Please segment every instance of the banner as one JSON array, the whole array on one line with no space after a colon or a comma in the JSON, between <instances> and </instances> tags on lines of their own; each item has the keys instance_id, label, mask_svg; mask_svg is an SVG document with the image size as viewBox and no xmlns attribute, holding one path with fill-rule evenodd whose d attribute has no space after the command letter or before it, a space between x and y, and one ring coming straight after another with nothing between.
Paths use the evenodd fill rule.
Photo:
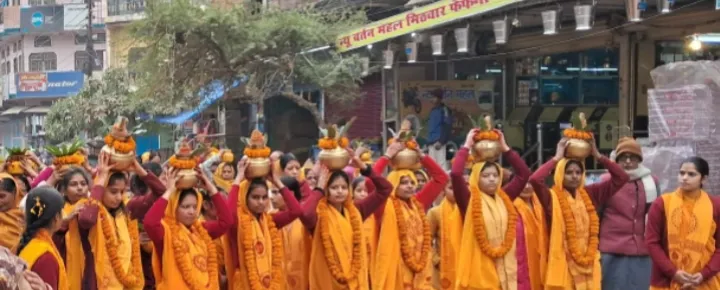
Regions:
<instances>
[{"instance_id":1,"label":"banner","mask_svg":"<svg viewBox=\"0 0 720 290\"><path fill-rule=\"evenodd\" d=\"M421 127L417 140L420 144L424 144L428 136L428 122L430 113L434 106L435 97L431 93L438 88L444 89L443 102L450 110L454 120L451 141L461 144L472 124L469 116L476 118L485 114L493 114L494 110L493 100L494 90L494 80L459 80L457 81L412 81L400 82L399 95L400 117L403 119L408 118L413 122L415 127Z\"/></svg>"},{"instance_id":2,"label":"banner","mask_svg":"<svg viewBox=\"0 0 720 290\"><path fill-rule=\"evenodd\" d=\"M64 30L68 31L75 30L86 30L87 26L88 10L86 4L64 4Z\"/></svg>"},{"instance_id":3,"label":"banner","mask_svg":"<svg viewBox=\"0 0 720 290\"><path fill-rule=\"evenodd\" d=\"M84 76L82 72L31 72L29 73L21 73L17 75L17 98L59 97L63 97L75 95L81 90L84 85Z\"/></svg>"},{"instance_id":4,"label":"banner","mask_svg":"<svg viewBox=\"0 0 720 290\"><path fill-rule=\"evenodd\" d=\"M489 11L521 1L522 0L444 0L417 8L407 12L403 13L371 23L363 27L339 35L336 40L336 47L338 51L343 52L347 51L399 36L409 34L415 31L424 30L450 22L455 21Z\"/></svg>"},{"instance_id":5,"label":"banner","mask_svg":"<svg viewBox=\"0 0 720 290\"><path fill-rule=\"evenodd\" d=\"M20 28L23 33L39 32L43 33L48 32L59 32L64 30L64 8L60 5L55 6L45 6L23 7L20 12L21 18Z\"/></svg>"}]
</instances>

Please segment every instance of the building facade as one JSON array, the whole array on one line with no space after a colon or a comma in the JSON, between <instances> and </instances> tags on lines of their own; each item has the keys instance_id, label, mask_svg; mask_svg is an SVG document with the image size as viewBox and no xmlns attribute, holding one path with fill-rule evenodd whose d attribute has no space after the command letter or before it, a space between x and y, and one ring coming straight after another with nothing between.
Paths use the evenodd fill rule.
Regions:
<instances>
[{"instance_id":1,"label":"building facade","mask_svg":"<svg viewBox=\"0 0 720 290\"><path fill-rule=\"evenodd\" d=\"M85 80L84 71L92 65L92 77L100 77L107 64L106 34L103 18L103 2L94 1L92 11L92 31L88 35L88 5L82 0L11 0L2 2L2 22L0 26L0 83L2 95L0 99L0 141L4 147L44 147L44 119L54 100L76 94L82 89ZM87 52L88 41L92 41L94 52Z\"/></svg>"}]
</instances>

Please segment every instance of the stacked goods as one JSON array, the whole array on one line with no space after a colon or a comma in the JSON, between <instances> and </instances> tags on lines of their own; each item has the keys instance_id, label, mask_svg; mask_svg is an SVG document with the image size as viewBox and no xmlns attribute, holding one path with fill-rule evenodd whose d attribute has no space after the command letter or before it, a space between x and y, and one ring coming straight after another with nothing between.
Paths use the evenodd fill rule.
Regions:
<instances>
[{"instance_id":1,"label":"stacked goods","mask_svg":"<svg viewBox=\"0 0 720 290\"><path fill-rule=\"evenodd\" d=\"M720 194L720 144L715 129L720 127L720 106L720 62L701 61L668 64L654 69L651 73L656 89L649 90L648 95L649 139L654 142L653 146L643 148L645 156L644 163L660 179L662 188L666 191L673 191L677 185L677 171L683 159L692 156L699 156L707 160L710 165L710 176L703 186L709 193Z\"/></svg>"}]
</instances>

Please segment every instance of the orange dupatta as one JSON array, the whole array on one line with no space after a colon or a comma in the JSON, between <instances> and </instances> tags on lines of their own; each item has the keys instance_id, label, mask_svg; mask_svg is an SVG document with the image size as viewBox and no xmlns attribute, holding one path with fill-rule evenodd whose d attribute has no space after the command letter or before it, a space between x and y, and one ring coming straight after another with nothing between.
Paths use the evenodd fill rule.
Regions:
<instances>
[{"instance_id":1,"label":"orange dupatta","mask_svg":"<svg viewBox=\"0 0 720 290\"><path fill-rule=\"evenodd\" d=\"M279 290L287 288L283 267L284 259L284 253L282 237L270 214L264 213L257 218L251 214L246 204L246 197L251 183L244 179L239 186L239 195L236 207L239 223L236 237L226 235L224 240L226 265L233 265L233 259L228 238L236 239L238 247L237 256L239 268L234 269L227 267L228 283L229 289L240 290L261 290L266 289Z\"/></svg>"},{"instance_id":2,"label":"orange dupatta","mask_svg":"<svg viewBox=\"0 0 720 290\"><path fill-rule=\"evenodd\" d=\"M24 218L24 210L17 208L22 198L19 188L16 187L15 200L16 206L4 212L0 212L0 245L9 249L15 253L15 248L18 244L21 236L24 231L24 227L25 223ZM12 176L5 173L0 173L0 179L4 178L8 178L17 184L15 180Z\"/></svg>"},{"instance_id":3,"label":"orange dupatta","mask_svg":"<svg viewBox=\"0 0 720 290\"><path fill-rule=\"evenodd\" d=\"M408 170L392 170L386 179L393 185L393 191L385 206L378 241L377 253L375 259L375 267L371 271L371 289L378 290L415 289L421 290L432 289L432 256L428 250L426 258L422 256L424 251L423 246L426 235L423 231L428 222L422 208L417 208L415 202L411 205L399 199L394 195L402 177L407 176L417 184L413 171ZM403 247L411 248L410 252L415 255L413 263L423 270L415 272L411 269L401 252ZM401 233L399 227L399 219L404 219L407 240L401 240ZM413 196L410 201L416 201ZM400 209L398 213L395 204Z\"/></svg>"},{"instance_id":4,"label":"orange dupatta","mask_svg":"<svg viewBox=\"0 0 720 290\"><path fill-rule=\"evenodd\" d=\"M456 269L460 248L463 224L462 216L456 203L451 203L446 198L439 204L440 210L440 267L439 272L441 289L451 289L456 279Z\"/></svg>"},{"instance_id":5,"label":"orange dupatta","mask_svg":"<svg viewBox=\"0 0 720 290\"><path fill-rule=\"evenodd\" d=\"M219 289L218 263L215 243L211 238L202 224L201 220L197 219L189 228L179 223L175 217L175 213L180 202L179 200L180 192L176 191L170 197L161 223L164 229L162 257L158 256L158 251L153 251L152 260L153 273L156 280L156 288L162 290L184 290ZM196 213L201 212L202 202L202 195L195 190L197 201Z\"/></svg>"},{"instance_id":6,"label":"orange dupatta","mask_svg":"<svg viewBox=\"0 0 720 290\"><path fill-rule=\"evenodd\" d=\"M531 290L542 290L544 285L547 263L548 246L545 216L542 205L541 205L537 196L533 193L531 200L532 208L528 205L526 201L521 198L517 198L514 202L515 206L523 221L526 240L526 247L528 255L528 266L531 285Z\"/></svg>"},{"instance_id":7,"label":"orange dupatta","mask_svg":"<svg viewBox=\"0 0 720 290\"><path fill-rule=\"evenodd\" d=\"M227 180L222 178L222 174L223 168L229 163L221 162L213 174L212 179L213 177L213 182L216 184L218 188L222 189L225 193L228 193L232 186L234 179ZM229 167L233 168L233 172L236 170L231 166Z\"/></svg>"},{"instance_id":8,"label":"orange dupatta","mask_svg":"<svg viewBox=\"0 0 720 290\"><path fill-rule=\"evenodd\" d=\"M547 270L545 285L545 290L593 290L601 288L601 277L600 254L596 249L589 249L595 253L590 265L585 267L578 264L574 259L568 244L568 232L564 214L574 221L577 235L576 239L579 250L584 253L588 251L588 245L593 237L590 236L591 226L599 226L597 214L592 203L587 204L585 200L589 200L589 196L584 187L585 178L583 174L580 187L576 189L576 198L573 197L562 187L565 169L568 159L562 159L557 164L554 175L554 184L551 190L552 204L552 223L549 240L549 248ZM563 210L563 204L559 198L565 198L570 212L566 214Z\"/></svg>"},{"instance_id":9,"label":"orange dupatta","mask_svg":"<svg viewBox=\"0 0 720 290\"><path fill-rule=\"evenodd\" d=\"M350 192L345 202L342 213L328 203L326 198L321 199L317 207L318 217L315 237L312 244L312 254L310 262L310 288L328 290L369 290L367 254L367 246L362 223L362 216L353 203Z\"/></svg>"},{"instance_id":10,"label":"orange dupatta","mask_svg":"<svg viewBox=\"0 0 720 290\"><path fill-rule=\"evenodd\" d=\"M673 264L679 269L692 274L698 273L706 266L715 251L715 244L714 235L718 227L713 218L713 204L708 194L703 190L696 199L686 198L677 190L671 194L662 195L666 219L666 227L668 243L668 255ZM697 290L709 290L720 289L720 276L716 275L707 279L702 284L691 288ZM673 280L670 286L665 288L651 286L650 290L680 290L682 285L678 284Z\"/></svg>"},{"instance_id":11,"label":"orange dupatta","mask_svg":"<svg viewBox=\"0 0 720 290\"><path fill-rule=\"evenodd\" d=\"M486 162L479 162L473 165L469 180L470 197L464 223L457 267L457 281L456 290L474 289L490 289L517 290L518 261L516 255L515 227L517 222L515 210L506 194L499 185L493 196L482 192L478 186L480 181L481 171ZM475 227L480 224L481 218L484 223L485 238L494 251L505 252L498 258L494 258L485 252L479 242ZM495 164L498 170L500 180L502 180L502 171L500 166Z\"/></svg>"},{"instance_id":12,"label":"orange dupatta","mask_svg":"<svg viewBox=\"0 0 720 290\"><path fill-rule=\"evenodd\" d=\"M59 268L58 271L58 290L81 289L79 288L69 288L65 266L64 262L61 257L49 233L45 230L41 230L36 233L34 238L28 243L19 255L28 265L28 269L31 269L37 260L46 253L50 253L55 258Z\"/></svg>"},{"instance_id":13,"label":"orange dupatta","mask_svg":"<svg viewBox=\"0 0 720 290\"><path fill-rule=\"evenodd\" d=\"M82 246L80 233L77 218L74 218L69 222L68 229L65 235L65 249L66 253L65 262L67 266L67 271L68 281L70 289L82 289L83 274L85 267L85 254ZM79 200L74 205L66 202L63 209L63 215L66 216L73 212L76 206L83 204L88 200L84 198Z\"/></svg>"},{"instance_id":14,"label":"orange dupatta","mask_svg":"<svg viewBox=\"0 0 720 290\"><path fill-rule=\"evenodd\" d=\"M281 229L283 237L286 261L285 262L285 268L287 280L287 289L307 290L309 286L309 270L312 242L312 238L300 220L298 219Z\"/></svg>"}]
</instances>

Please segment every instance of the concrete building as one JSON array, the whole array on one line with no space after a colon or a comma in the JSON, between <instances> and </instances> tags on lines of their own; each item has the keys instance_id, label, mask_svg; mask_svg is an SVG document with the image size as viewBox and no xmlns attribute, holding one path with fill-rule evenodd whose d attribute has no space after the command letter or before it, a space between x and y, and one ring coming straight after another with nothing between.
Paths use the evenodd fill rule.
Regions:
<instances>
[{"instance_id":1,"label":"concrete building","mask_svg":"<svg viewBox=\"0 0 720 290\"><path fill-rule=\"evenodd\" d=\"M2 22L0 26L0 84L2 95L0 99L0 141L4 147L28 146L37 147L44 146L44 119L53 101L59 98L74 95L82 89L85 79L83 71L89 61L93 59L93 77L99 77L107 63L106 35L103 18L103 2L94 1L92 35L88 37L87 28L88 12L87 5L81 0L7 0L2 2ZM93 41L96 54L94 58L86 51L86 43L89 38Z\"/></svg>"}]
</instances>

